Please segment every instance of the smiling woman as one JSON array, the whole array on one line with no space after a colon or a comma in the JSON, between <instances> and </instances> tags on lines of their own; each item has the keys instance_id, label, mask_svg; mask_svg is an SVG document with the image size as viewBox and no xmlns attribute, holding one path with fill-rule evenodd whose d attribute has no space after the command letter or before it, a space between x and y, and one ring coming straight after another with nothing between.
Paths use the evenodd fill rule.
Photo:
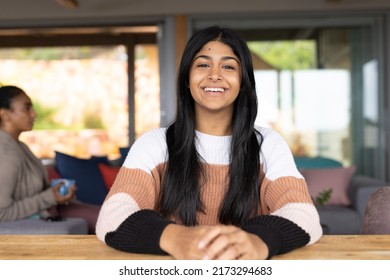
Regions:
<instances>
[{"instance_id":1,"label":"smiling woman","mask_svg":"<svg viewBox=\"0 0 390 280\"><path fill-rule=\"evenodd\" d=\"M177 83L177 98L178 102L176 120L168 127L151 130L139 138L132 147L101 209L97 225L97 237L113 248L129 252L161 254L169 254L178 259L264 259L287 252L299 247L315 243L321 236L322 232L317 211L313 204L302 176L297 170L290 150L280 135L272 130L254 125L257 113L257 101L255 81L250 52L245 42L232 29L215 26L196 32L186 45L180 65Z\"/></svg>"}]
</instances>

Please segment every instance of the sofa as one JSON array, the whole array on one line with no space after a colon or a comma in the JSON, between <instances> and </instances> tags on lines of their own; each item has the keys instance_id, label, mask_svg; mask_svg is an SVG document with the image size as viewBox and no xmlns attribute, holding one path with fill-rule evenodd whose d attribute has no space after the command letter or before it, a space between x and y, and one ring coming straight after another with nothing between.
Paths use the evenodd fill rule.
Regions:
<instances>
[{"instance_id":1,"label":"sofa","mask_svg":"<svg viewBox=\"0 0 390 280\"><path fill-rule=\"evenodd\" d=\"M66 220L60 221L55 221L51 222L43 220L37 219L24 219L16 221L2 222L0 224L0 235L41 235L63 235L74 234L81 235L88 234L88 224L84 219L80 218L67 218Z\"/></svg>"},{"instance_id":2,"label":"sofa","mask_svg":"<svg viewBox=\"0 0 390 280\"><path fill-rule=\"evenodd\" d=\"M128 152L129 148L120 148L121 156L114 160L110 160L106 157L92 157L88 159L83 159L71 156L63 153L57 152L53 161L49 162L45 161L44 163L48 172L49 180L61 178L73 179L76 180L77 190L77 199L82 202L98 205L102 204ZM0 235L11 234L38 234L42 235L61 234L88 234L88 223L82 218L73 217L60 221L47 221L36 218L25 219L0 223Z\"/></svg>"},{"instance_id":3,"label":"sofa","mask_svg":"<svg viewBox=\"0 0 390 280\"><path fill-rule=\"evenodd\" d=\"M301 173L306 180L310 194L311 194L319 213L320 219L324 234L349 235L360 234L365 211L369 196L375 191L384 186L388 185L388 183L363 175L355 174L355 166L345 167L339 162L332 159L321 157L295 157L296 164ZM321 204L316 203L316 196L331 189L332 189L330 197L327 201Z\"/></svg>"}]
</instances>

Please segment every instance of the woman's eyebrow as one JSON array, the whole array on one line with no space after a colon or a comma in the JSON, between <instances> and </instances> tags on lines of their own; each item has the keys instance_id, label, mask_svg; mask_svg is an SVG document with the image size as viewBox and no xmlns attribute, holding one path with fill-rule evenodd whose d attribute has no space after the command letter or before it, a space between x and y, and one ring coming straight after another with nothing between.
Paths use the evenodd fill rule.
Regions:
<instances>
[{"instance_id":1,"label":"woman's eyebrow","mask_svg":"<svg viewBox=\"0 0 390 280\"><path fill-rule=\"evenodd\" d=\"M224 61L229 60L234 60L239 64L240 64L239 60L235 57L231 56L225 56L220 59ZM196 57L195 56L194 61L200 58L205 58L203 59L211 60L211 57L206 55L200 55Z\"/></svg>"},{"instance_id":2,"label":"woman's eyebrow","mask_svg":"<svg viewBox=\"0 0 390 280\"><path fill-rule=\"evenodd\" d=\"M200 58L202 58L210 60L212 58L210 56L204 55L200 55L196 57L195 56L194 61Z\"/></svg>"},{"instance_id":3,"label":"woman's eyebrow","mask_svg":"<svg viewBox=\"0 0 390 280\"><path fill-rule=\"evenodd\" d=\"M226 56L221 58L223 59L221 60L234 60L239 64L240 64L239 60L235 57L231 56Z\"/></svg>"}]
</instances>

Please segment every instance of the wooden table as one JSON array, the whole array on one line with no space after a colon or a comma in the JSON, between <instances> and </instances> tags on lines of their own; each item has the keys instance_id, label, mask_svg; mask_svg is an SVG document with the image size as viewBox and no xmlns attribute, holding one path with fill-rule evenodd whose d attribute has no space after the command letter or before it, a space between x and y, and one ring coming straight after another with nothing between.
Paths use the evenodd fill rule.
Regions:
<instances>
[{"instance_id":1,"label":"wooden table","mask_svg":"<svg viewBox=\"0 0 390 280\"><path fill-rule=\"evenodd\" d=\"M324 235L317 243L310 246L303 247L282 255L277 255L272 259L279 259L314 260L335 260L339 259L350 260L390 260L390 235Z\"/></svg>"},{"instance_id":2,"label":"wooden table","mask_svg":"<svg viewBox=\"0 0 390 280\"><path fill-rule=\"evenodd\" d=\"M169 260L173 258L167 256L163 256L140 254L132 254L119 251L113 249L104 244L93 235L0 235L0 259L3 260L109 260L153 260L164 259ZM288 259L305 260L310 259L317 260L324 259L328 260L337 259L345 259L366 260L370 259L383 260L390 260L390 235L324 235L316 244L298 249L286 254L276 256L272 259Z\"/></svg>"}]
</instances>

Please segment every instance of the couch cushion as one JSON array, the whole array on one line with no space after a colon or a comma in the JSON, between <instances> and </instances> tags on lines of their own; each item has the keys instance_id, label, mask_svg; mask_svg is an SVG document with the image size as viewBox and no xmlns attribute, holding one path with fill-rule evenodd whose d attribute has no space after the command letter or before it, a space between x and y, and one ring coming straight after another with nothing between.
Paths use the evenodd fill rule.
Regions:
<instances>
[{"instance_id":1,"label":"couch cushion","mask_svg":"<svg viewBox=\"0 0 390 280\"><path fill-rule=\"evenodd\" d=\"M120 146L119 151L121 155L122 163L122 165L124 161L125 161L128 154L130 150L130 147L121 147Z\"/></svg>"},{"instance_id":2,"label":"couch cushion","mask_svg":"<svg viewBox=\"0 0 390 280\"><path fill-rule=\"evenodd\" d=\"M55 157L56 161L56 167L62 178L72 179L76 180L76 185L77 191L76 195L78 200L82 202L98 205L102 204L108 192L102 175L98 167L98 163L107 163L107 158L96 157L88 159L82 159L65 154L56 151Z\"/></svg>"},{"instance_id":3,"label":"couch cushion","mask_svg":"<svg viewBox=\"0 0 390 280\"><path fill-rule=\"evenodd\" d=\"M314 169L321 168L329 168L342 167L342 163L338 161L328 158L317 156L319 157L305 157L295 156L294 159L298 169L309 169L316 168Z\"/></svg>"},{"instance_id":4,"label":"couch cushion","mask_svg":"<svg viewBox=\"0 0 390 280\"><path fill-rule=\"evenodd\" d=\"M350 205L351 203L347 193L347 190L351 181L352 176L355 171L355 166L349 167L330 168L312 169L301 169L300 171L307 183L309 192L312 198L314 199L322 192L327 190L332 189L331 196L327 204L332 205Z\"/></svg>"},{"instance_id":5,"label":"couch cushion","mask_svg":"<svg viewBox=\"0 0 390 280\"><path fill-rule=\"evenodd\" d=\"M111 166L103 163L99 163L98 166L101 173L103 177L107 191L108 189L109 191L113 184L120 169L120 167L115 166Z\"/></svg>"}]
</instances>

